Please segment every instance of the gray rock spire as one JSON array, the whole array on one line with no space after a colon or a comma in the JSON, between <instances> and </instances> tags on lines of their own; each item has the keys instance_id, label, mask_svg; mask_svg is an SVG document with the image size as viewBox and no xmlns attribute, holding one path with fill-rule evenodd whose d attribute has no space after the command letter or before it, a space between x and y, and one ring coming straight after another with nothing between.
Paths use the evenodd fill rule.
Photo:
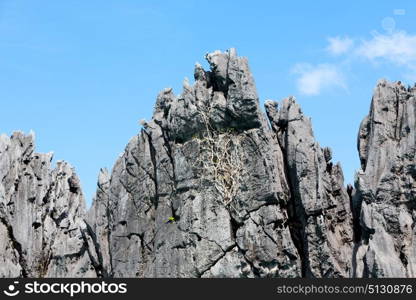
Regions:
<instances>
[{"instance_id":1,"label":"gray rock spire","mask_svg":"<svg viewBox=\"0 0 416 300\"><path fill-rule=\"evenodd\" d=\"M84 220L85 214L84 199L77 175L70 165L62 161L57 162L57 166L51 171L52 153L43 154L35 153L34 134L25 135L20 132L16 132L10 137L3 134L0 138L0 244L2 248L1 255L0 276L5 277L95 277L103 275L100 269L100 263L93 234Z\"/></svg>"},{"instance_id":2,"label":"gray rock spire","mask_svg":"<svg viewBox=\"0 0 416 300\"><path fill-rule=\"evenodd\" d=\"M356 186L357 191L354 198L354 205L360 213L359 220L362 234L360 243L355 255L357 260L356 277L416 277L416 229L415 225L416 217L416 185L415 181L416 175L415 154L416 122L415 88L407 88L399 82L389 82L380 79L375 89L369 115L361 122L358 139L358 147L361 163L361 170L357 173Z\"/></svg>"},{"instance_id":3,"label":"gray rock spire","mask_svg":"<svg viewBox=\"0 0 416 300\"><path fill-rule=\"evenodd\" d=\"M299 248L302 261L303 275L307 277L348 277L352 269L352 258L353 240L352 219L349 196L344 186L342 170L340 164L332 164L332 151L328 148L322 149L315 140L313 133L310 119L304 116L300 108L292 96L281 103L281 108L277 110L278 104L271 101L266 102L266 109L280 145L283 151L285 159L285 166L292 193L291 204L288 208L291 223L292 235Z\"/></svg>"},{"instance_id":4,"label":"gray rock spire","mask_svg":"<svg viewBox=\"0 0 416 300\"><path fill-rule=\"evenodd\" d=\"M205 55L211 70L204 70L199 63L194 66L194 83L184 80L182 93L177 97L170 88L159 92L151 121L141 121L142 130L130 140L110 172L100 169L96 193L91 209L86 213L81 184L74 170L68 163L61 161L51 168L52 153L42 154L35 152L34 135L15 132L12 136L0 135L0 277L248 277L416 277L416 210L415 157L416 123L415 88L406 88L399 82L391 83L381 79L375 90L369 115L361 122L357 145L362 168L356 174L355 190L351 185L345 187L341 165L332 161L332 150L327 147L322 148L314 137L311 120L305 116L292 96L278 103L268 99L265 103L266 115L261 111L254 81L246 58L241 57L232 49L225 52L217 51Z\"/></svg>"}]
</instances>

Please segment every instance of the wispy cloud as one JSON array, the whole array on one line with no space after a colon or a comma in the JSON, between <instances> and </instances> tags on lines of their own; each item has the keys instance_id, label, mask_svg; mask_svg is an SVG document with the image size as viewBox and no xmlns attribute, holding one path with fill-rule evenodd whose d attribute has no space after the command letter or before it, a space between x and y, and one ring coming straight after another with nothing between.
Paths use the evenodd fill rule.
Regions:
<instances>
[{"instance_id":1,"label":"wispy cloud","mask_svg":"<svg viewBox=\"0 0 416 300\"><path fill-rule=\"evenodd\" d=\"M337 36L339 37L332 37L328 38L328 45L326 49L330 54L334 55L338 55L343 54L349 51L353 46L354 42L351 38L347 37L341 37Z\"/></svg>"},{"instance_id":2,"label":"wispy cloud","mask_svg":"<svg viewBox=\"0 0 416 300\"><path fill-rule=\"evenodd\" d=\"M389 70L399 70L404 80L412 81L416 81L416 34L396 29L396 17L391 17L387 16L381 20L381 26L384 31L380 33L376 30L371 31L371 36L363 38L345 35L340 35L328 37L324 49L329 56L331 63L327 63L315 65L306 63L296 64L292 70L297 76L296 83L299 93L307 95L317 95L332 87L339 87L347 89L347 80L356 65L368 62L370 68L372 64L383 65ZM406 14L405 9L394 9L394 16L402 16Z\"/></svg>"},{"instance_id":3,"label":"wispy cloud","mask_svg":"<svg viewBox=\"0 0 416 300\"><path fill-rule=\"evenodd\" d=\"M390 34L377 34L371 39L367 40L363 40L356 50L356 54L371 61L389 62L400 66L404 66L412 69L416 69L416 35L407 34L404 30L399 32L394 32Z\"/></svg>"},{"instance_id":4,"label":"wispy cloud","mask_svg":"<svg viewBox=\"0 0 416 300\"><path fill-rule=\"evenodd\" d=\"M306 95L318 95L324 90L336 87L346 88L345 78L343 74L337 66L329 64L312 65L310 64L305 63L301 64L297 64L293 69L293 73L300 75L297 79L297 87L300 93Z\"/></svg>"}]
</instances>

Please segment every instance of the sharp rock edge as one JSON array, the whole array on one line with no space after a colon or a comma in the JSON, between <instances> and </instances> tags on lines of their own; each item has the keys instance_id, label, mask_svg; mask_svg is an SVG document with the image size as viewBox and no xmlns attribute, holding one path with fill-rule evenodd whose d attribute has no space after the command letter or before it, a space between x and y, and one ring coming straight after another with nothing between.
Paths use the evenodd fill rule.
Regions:
<instances>
[{"instance_id":1,"label":"sharp rock edge","mask_svg":"<svg viewBox=\"0 0 416 300\"><path fill-rule=\"evenodd\" d=\"M356 176L355 187L344 187L343 173L340 164L332 162L331 148L321 148L314 137L310 119L304 115L292 96L279 103L269 100L265 102L265 114L261 111L253 78L246 59L238 56L234 49L224 52L216 51L205 56L211 68L207 72L199 64L195 65L193 86L185 79L182 93L176 97L171 89L162 90L157 98L152 120L144 122L140 133L131 139L110 173L104 169L100 170L96 194L91 209L86 213L80 184L73 168L62 161L51 171L52 154L34 154L34 137L17 132L10 137L2 135L0 141L0 236L1 257L0 277L325 277L416 277L415 213L415 89L405 88L400 82L392 83L382 80L377 85L369 113L360 126L358 144L361 166Z\"/></svg>"},{"instance_id":2,"label":"sharp rock edge","mask_svg":"<svg viewBox=\"0 0 416 300\"><path fill-rule=\"evenodd\" d=\"M51 170L52 153L43 154L35 153L34 134L25 135L20 132L15 132L11 137L0 135L0 258L2 262L0 266L0 276L5 277L91 277L104 276L95 241L95 236L89 225L85 221L86 217L84 199L80 186L79 180L74 170L68 163L61 161L57 162L56 167Z\"/></svg>"}]
</instances>

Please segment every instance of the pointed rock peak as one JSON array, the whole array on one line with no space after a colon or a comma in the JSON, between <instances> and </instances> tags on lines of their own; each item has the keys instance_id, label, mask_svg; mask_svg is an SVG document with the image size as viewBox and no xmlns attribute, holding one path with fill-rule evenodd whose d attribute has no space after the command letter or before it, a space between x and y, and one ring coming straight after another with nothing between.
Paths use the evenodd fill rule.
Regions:
<instances>
[{"instance_id":1,"label":"pointed rock peak","mask_svg":"<svg viewBox=\"0 0 416 300\"><path fill-rule=\"evenodd\" d=\"M49 168L53 153L42 154L34 152L34 142L35 136L32 131L28 136L22 132L14 132L10 138L3 135L0 139L0 198L2 202L11 204L0 211L1 223L0 232L6 224L8 235L0 234L0 244L8 246L11 252L1 256L3 262L0 268L0 277L16 277L20 276L29 277L97 277L100 267L95 263L96 249L87 242L88 233L84 232L85 228L83 221L85 214L85 204L81 189L80 181L73 168L67 162L59 161L54 169ZM9 269L10 264L16 266Z\"/></svg>"},{"instance_id":2,"label":"pointed rock peak","mask_svg":"<svg viewBox=\"0 0 416 300\"><path fill-rule=\"evenodd\" d=\"M101 186L105 185L105 184L109 183L110 180L110 176L108 171L107 168L101 168L99 172L98 179L98 185Z\"/></svg>"},{"instance_id":3,"label":"pointed rock peak","mask_svg":"<svg viewBox=\"0 0 416 300\"><path fill-rule=\"evenodd\" d=\"M194 73L194 77L195 81L206 81L207 79L207 75L201 64L197 62L196 64L195 62Z\"/></svg>"},{"instance_id":4,"label":"pointed rock peak","mask_svg":"<svg viewBox=\"0 0 416 300\"><path fill-rule=\"evenodd\" d=\"M325 160L326 162L330 162L332 159L332 149L329 147L324 147L323 149Z\"/></svg>"},{"instance_id":5,"label":"pointed rock peak","mask_svg":"<svg viewBox=\"0 0 416 300\"><path fill-rule=\"evenodd\" d=\"M206 55L205 57L209 64L211 69L213 79L214 89L220 91L227 93L228 89L227 81L228 75L229 62L230 58L227 52L224 53L218 50L213 52Z\"/></svg>"},{"instance_id":6,"label":"pointed rock peak","mask_svg":"<svg viewBox=\"0 0 416 300\"><path fill-rule=\"evenodd\" d=\"M357 276L383 277L416 277L416 246L409 228L413 227L416 213L415 206L410 204L415 198L415 151L416 105L414 89L407 89L400 81L392 82L382 79L377 83L372 100L370 111L361 123L358 138L358 147L361 163L361 169L357 175L355 184L357 192L354 201L358 211L361 215L359 221L362 237L366 244L359 247L357 251Z\"/></svg>"},{"instance_id":7,"label":"pointed rock peak","mask_svg":"<svg viewBox=\"0 0 416 300\"><path fill-rule=\"evenodd\" d=\"M381 98L388 98L387 100L393 101L395 97L396 94L406 94L412 90L411 88L407 89L405 85L400 81L389 81L385 79L382 79L377 82L375 89L374 87L374 98L378 99Z\"/></svg>"},{"instance_id":8,"label":"pointed rock peak","mask_svg":"<svg viewBox=\"0 0 416 300\"><path fill-rule=\"evenodd\" d=\"M190 84L189 78L187 77L185 77L183 81L183 89L186 90L191 90L192 88Z\"/></svg>"},{"instance_id":9,"label":"pointed rock peak","mask_svg":"<svg viewBox=\"0 0 416 300\"><path fill-rule=\"evenodd\" d=\"M289 96L289 97L284 99L282 102L282 109L291 110L296 110L299 114L303 114L301 109L297 102L295 97L293 96Z\"/></svg>"},{"instance_id":10,"label":"pointed rock peak","mask_svg":"<svg viewBox=\"0 0 416 300\"><path fill-rule=\"evenodd\" d=\"M237 57L237 52L235 48L229 48L231 49L227 50L229 55L229 57Z\"/></svg>"},{"instance_id":11,"label":"pointed rock peak","mask_svg":"<svg viewBox=\"0 0 416 300\"><path fill-rule=\"evenodd\" d=\"M265 101L264 105L266 109L272 109L277 110L279 105L278 106L278 102L274 100L269 99Z\"/></svg>"},{"instance_id":12,"label":"pointed rock peak","mask_svg":"<svg viewBox=\"0 0 416 300\"><path fill-rule=\"evenodd\" d=\"M21 131L14 131L10 137L6 135L2 135L0 139L0 153L3 152L8 151L10 156L16 158L21 157L24 161L29 162L34 151L35 147L35 136L31 133L27 135Z\"/></svg>"},{"instance_id":13,"label":"pointed rock peak","mask_svg":"<svg viewBox=\"0 0 416 300\"><path fill-rule=\"evenodd\" d=\"M164 128L169 133L164 136L181 143L206 130L208 125L216 130L231 128L242 130L261 127L261 123L263 119L262 113L259 108L258 98L253 78L249 69L247 59L238 56L234 49L225 52L215 51L206 55L207 60L211 67L211 71L205 71L199 62L195 64L194 73L195 82L192 86L187 78L183 81L183 92L177 97L173 94L171 89L163 90L158 96L153 117L153 121Z\"/></svg>"},{"instance_id":14,"label":"pointed rock peak","mask_svg":"<svg viewBox=\"0 0 416 300\"><path fill-rule=\"evenodd\" d=\"M176 98L171 87L163 89L159 94L158 94L154 111L154 118L157 118L159 112L165 112L169 111L170 105Z\"/></svg>"},{"instance_id":15,"label":"pointed rock peak","mask_svg":"<svg viewBox=\"0 0 416 300\"><path fill-rule=\"evenodd\" d=\"M310 119L305 118L300 106L296 101L296 97L291 96L281 101L278 112L271 104L266 105L266 111L268 116L272 121L272 119L277 120L276 114L278 114L278 121L280 125L284 125L291 121Z\"/></svg>"},{"instance_id":16,"label":"pointed rock peak","mask_svg":"<svg viewBox=\"0 0 416 300\"><path fill-rule=\"evenodd\" d=\"M15 131L11 134L13 135L10 137L11 140L15 140L20 142L22 147L29 146L35 147L34 146L35 140L35 136L32 132L26 135L24 132L20 131Z\"/></svg>"},{"instance_id":17,"label":"pointed rock peak","mask_svg":"<svg viewBox=\"0 0 416 300\"><path fill-rule=\"evenodd\" d=\"M166 88L161 92L166 95L171 94L173 93L173 89L170 87L168 88Z\"/></svg>"}]
</instances>

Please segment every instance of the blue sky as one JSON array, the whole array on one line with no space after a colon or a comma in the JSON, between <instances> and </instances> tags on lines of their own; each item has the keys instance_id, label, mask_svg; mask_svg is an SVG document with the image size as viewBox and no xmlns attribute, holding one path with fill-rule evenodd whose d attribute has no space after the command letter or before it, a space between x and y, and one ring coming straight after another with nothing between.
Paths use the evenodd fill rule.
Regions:
<instances>
[{"instance_id":1,"label":"blue sky","mask_svg":"<svg viewBox=\"0 0 416 300\"><path fill-rule=\"evenodd\" d=\"M293 94L313 121L315 135L322 146L332 146L335 160L341 161L347 182L352 182L355 170L359 167L356 140L359 123L368 112L373 88L380 77L414 84L416 76L416 1L410 1L298 1L131 1L125 0L91 1L42 1L0 0L0 132L10 134L13 130L36 131L38 152L54 151L56 160L65 159L75 166L81 180L88 204L95 191L98 171L102 167L110 168L131 137L141 130L137 120L150 118L157 93L165 87L173 87L176 93L180 93L183 77L193 78L193 66L196 61L206 64L203 58L205 53L218 49L224 50L234 46L240 55L248 57L262 103L267 99L279 100Z\"/></svg>"}]
</instances>

